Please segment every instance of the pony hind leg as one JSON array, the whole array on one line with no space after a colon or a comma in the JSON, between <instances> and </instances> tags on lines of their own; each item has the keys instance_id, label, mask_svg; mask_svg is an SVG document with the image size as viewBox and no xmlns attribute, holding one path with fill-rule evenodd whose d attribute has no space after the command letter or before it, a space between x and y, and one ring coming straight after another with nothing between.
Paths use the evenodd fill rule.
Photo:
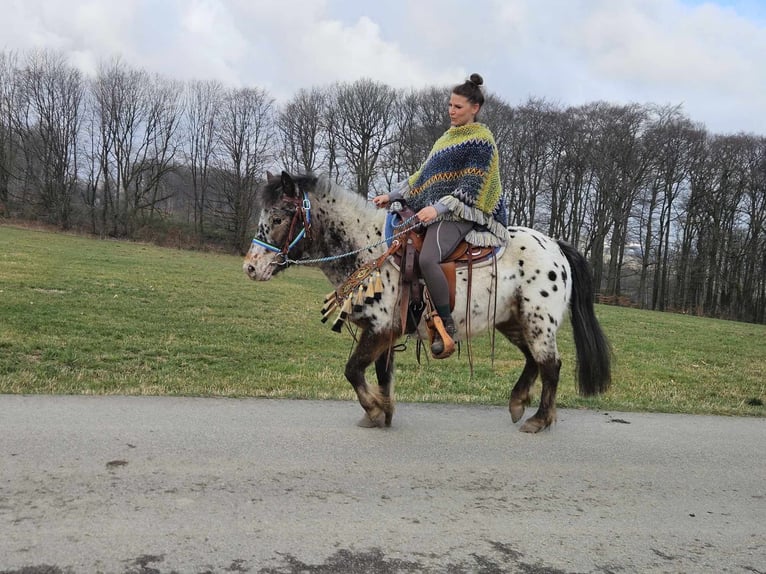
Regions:
<instances>
[{"instance_id":1,"label":"pony hind leg","mask_svg":"<svg viewBox=\"0 0 766 574\"><path fill-rule=\"evenodd\" d=\"M528 296L537 298L530 303L525 296L524 301L528 303L521 310L517 336L524 344L528 351L525 355L527 359L527 368L532 369L530 362L534 363L541 379L542 388L539 406L537 412L523 423L520 430L524 432L535 433L552 425L556 419L556 397L560 373L561 363L556 336L563 312L563 300L552 301L547 291L540 291L537 297L534 289Z\"/></svg>"},{"instance_id":2,"label":"pony hind leg","mask_svg":"<svg viewBox=\"0 0 766 574\"><path fill-rule=\"evenodd\" d=\"M525 326L517 322L510 321L503 324L497 325L497 329L521 350L526 360L524 368L511 393L509 404L509 411L514 423L520 421L527 407L531 402L530 390L539 374L542 382L542 389L540 402L537 412L520 427L522 432L535 433L549 427L556 419L555 403L561 365L554 330L542 330L532 322Z\"/></svg>"},{"instance_id":3,"label":"pony hind leg","mask_svg":"<svg viewBox=\"0 0 766 574\"><path fill-rule=\"evenodd\" d=\"M526 407L530 405L531 401L530 391L539 373L539 368L537 363L526 346L519 347L525 356L526 362L523 370L517 382L514 386L509 401L509 410L513 423L517 422L522 418Z\"/></svg>"},{"instance_id":4,"label":"pony hind leg","mask_svg":"<svg viewBox=\"0 0 766 574\"><path fill-rule=\"evenodd\" d=\"M537 363L542 381L542 389L539 407L536 413L524 422L520 429L522 432L535 433L547 428L556 421L556 396L560 373L561 361L556 353Z\"/></svg>"},{"instance_id":5,"label":"pony hind leg","mask_svg":"<svg viewBox=\"0 0 766 574\"><path fill-rule=\"evenodd\" d=\"M517 422L522 418L526 407L530 405L531 401L530 391L539 373L539 368L537 362L533 356L523 337L522 331L518 323L512 322L507 322L496 326L497 330L507 338L512 343L521 350L526 360L524 368L512 390L510 395L508 407L513 423Z\"/></svg>"},{"instance_id":6,"label":"pony hind leg","mask_svg":"<svg viewBox=\"0 0 766 574\"><path fill-rule=\"evenodd\" d=\"M393 413L393 403L391 395L392 388L391 383L393 371L393 364L391 364L391 371L386 377L386 370L384 366L378 366L382 356L386 355L391 340L390 333L374 333L368 328L361 333L359 341L346 364L345 375L357 394L358 399L366 414L358 423L362 427L377 427L390 426ZM382 379L383 384L374 390L366 383L365 370L375 361L379 384ZM381 371L384 376L381 380Z\"/></svg>"}]
</instances>

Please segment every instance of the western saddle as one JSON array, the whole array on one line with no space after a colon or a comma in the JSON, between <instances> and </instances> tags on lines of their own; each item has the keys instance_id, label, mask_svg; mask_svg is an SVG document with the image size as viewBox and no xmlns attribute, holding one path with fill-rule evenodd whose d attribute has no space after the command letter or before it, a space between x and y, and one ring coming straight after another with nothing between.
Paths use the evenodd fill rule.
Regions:
<instances>
[{"instance_id":1,"label":"western saddle","mask_svg":"<svg viewBox=\"0 0 766 574\"><path fill-rule=\"evenodd\" d=\"M386 252L375 260L365 264L356 271L337 289L326 296L322 313L322 322L326 322L333 311L340 306L340 311L331 329L339 333L347 317L352 311L361 312L363 305L382 298L382 285L379 268L388 258L400 272L400 313L402 334L415 334L424 312L430 343L439 335L444 343L444 351L434 358L447 358L455 351L455 342L445 328L433 305L421 275L418 260L425 236L425 227L416 223L396 235ZM451 254L441 263L449 288L450 310L454 312L455 302L457 268L467 268L467 302L471 299L472 272L475 264L493 261L498 256L498 247L478 247L462 241ZM403 223L414 220L414 213L409 207L403 206L395 212Z\"/></svg>"}]
</instances>

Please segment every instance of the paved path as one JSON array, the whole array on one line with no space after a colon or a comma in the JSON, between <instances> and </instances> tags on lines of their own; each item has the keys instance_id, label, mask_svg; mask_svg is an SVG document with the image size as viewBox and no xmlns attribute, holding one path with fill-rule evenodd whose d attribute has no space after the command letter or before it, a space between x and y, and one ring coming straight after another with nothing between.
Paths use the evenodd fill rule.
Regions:
<instances>
[{"instance_id":1,"label":"paved path","mask_svg":"<svg viewBox=\"0 0 766 574\"><path fill-rule=\"evenodd\" d=\"M532 436L518 432L504 408L400 404L391 430L356 428L360 410L355 402L337 402L127 397L5 396L0 396L0 573L28 574L109 573L326 573L503 572L531 574L659 572L766 573L766 419L621 413L562 410L553 430Z\"/></svg>"}]
</instances>

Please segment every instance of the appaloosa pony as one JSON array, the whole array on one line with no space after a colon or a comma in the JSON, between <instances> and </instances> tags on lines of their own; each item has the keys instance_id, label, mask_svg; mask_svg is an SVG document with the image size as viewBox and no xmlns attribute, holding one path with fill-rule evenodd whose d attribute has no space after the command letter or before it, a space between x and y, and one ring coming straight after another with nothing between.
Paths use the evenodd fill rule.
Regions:
<instances>
[{"instance_id":1,"label":"appaloosa pony","mask_svg":"<svg viewBox=\"0 0 766 574\"><path fill-rule=\"evenodd\" d=\"M514 423L519 421L530 402L530 389L539 374L543 384L538 411L524 422L520 430L533 433L549 427L556 419L555 402L561 362L555 336L569 310L577 356L577 389L583 397L605 392L610 384L610 348L594 313L592 279L586 259L572 247L529 228L509 227L511 241L493 265L476 266L472 273L472 296L469 304L466 295L467 272L458 268L454 315L460 340L493 327L521 350L527 361L510 395L509 410ZM292 176L284 171L281 176L270 176L260 191L261 213L257 233L242 267L251 279L265 281L297 261L318 265L334 286L338 286L364 264L387 250L384 238L385 214L356 193L343 189L326 178L309 175ZM360 426L390 426L394 410L393 376L395 355L389 351L402 332L399 304L400 296L399 267L387 258L380 266L382 294L349 315L348 320L358 327L357 343L344 369L365 413ZM365 371L374 362L378 388L367 385Z\"/></svg>"}]
</instances>

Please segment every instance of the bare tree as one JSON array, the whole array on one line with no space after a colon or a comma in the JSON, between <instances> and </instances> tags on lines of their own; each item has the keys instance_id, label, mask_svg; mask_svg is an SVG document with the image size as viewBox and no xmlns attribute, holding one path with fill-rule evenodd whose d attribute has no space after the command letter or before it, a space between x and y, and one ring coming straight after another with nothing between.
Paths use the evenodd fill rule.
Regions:
<instances>
[{"instance_id":1,"label":"bare tree","mask_svg":"<svg viewBox=\"0 0 766 574\"><path fill-rule=\"evenodd\" d=\"M10 184L16 170L16 160L19 145L18 138L19 128L18 113L18 85L17 72L18 66L16 53L1 51L0 56L0 215L9 212Z\"/></svg>"},{"instance_id":2,"label":"bare tree","mask_svg":"<svg viewBox=\"0 0 766 574\"><path fill-rule=\"evenodd\" d=\"M747 182L745 186L743 208L745 220L743 224L743 239L744 255L742 261L743 266L739 307L736 311L736 317L741 320L748 320L760 323L766 322L766 138L751 138L751 145L748 150L746 159L747 171Z\"/></svg>"},{"instance_id":3,"label":"bare tree","mask_svg":"<svg viewBox=\"0 0 766 574\"><path fill-rule=\"evenodd\" d=\"M648 182L641 203L643 209L640 217L642 241L640 274L637 298L641 307L647 306L646 296L650 267L655 269L650 307L663 309L668 299L667 294L669 286L669 258L671 247L671 230L674 219L675 202L687 181L692 166L691 151L695 141L704 136L682 113L678 105L655 109L655 117L651 120L643 137L646 148L651 157Z\"/></svg>"},{"instance_id":4,"label":"bare tree","mask_svg":"<svg viewBox=\"0 0 766 574\"><path fill-rule=\"evenodd\" d=\"M113 234L131 236L143 218L151 219L159 205L169 197L162 189L163 178L173 168L177 150L175 138L181 112L181 84L156 76L152 77L142 70L129 69L117 60L102 66L95 81L96 110L101 128L101 165L103 176L105 199L103 203L105 212L111 215Z\"/></svg>"},{"instance_id":5,"label":"bare tree","mask_svg":"<svg viewBox=\"0 0 766 574\"><path fill-rule=\"evenodd\" d=\"M407 173L412 174L420 167L427 157L435 142L450 126L448 111L449 91L446 87L421 88L416 94L415 109L415 116L417 131L413 133L412 144L413 148L409 153L409 162Z\"/></svg>"},{"instance_id":6,"label":"bare tree","mask_svg":"<svg viewBox=\"0 0 766 574\"><path fill-rule=\"evenodd\" d=\"M395 140L395 136L392 132L393 118L392 111L396 103L396 92L388 86L368 79L363 79L350 84L340 84L336 86L333 102L333 106L337 111L336 121L331 125L334 137L343 153L354 180L356 192L366 197L371 190L378 173L378 160L383 150Z\"/></svg>"},{"instance_id":7,"label":"bare tree","mask_svg":"<svg viewBox=\"0 0 766 574\"><path fill-rule=\"evenodd\" d=\"M680 198L682 205L682 214L679 221L681 239L678 251L675 286L675 299L679 309L696 313L702 311L703 301L702 287L706 279L706 272L703 264L696 251L706 223L707 190L713 186L714 174L710 154L709 135L704 131L702 137L694 141L690 153L690 168L688 189L683 191Z\"/></svg>"},{"instance_id":8,"label":"bare tree","mask_svg":"<svg viewBox=\"0 0 766 574\"><path fill-rule=\"evenodd\" d=\"M595 184L588 202L590 231L589 246L594 273L594 284L600 287L604 273L604 249L607 238L611 237L606 289L609 295L620 295L620 275L629 220L634 200L643 181L648 163L647 155L642 147L640 137L646 114L645 109L640 105L614 106L602 102L589 107L590 127L594 132L591 160Z\"/></svg>"},{"instance_id":9,"label":"bare tree","mask_svg":"<svg viewBox=\"0 0 766 574\"><path fill-rule=\"evenodd\" d=\"M21 75L22 97L24 101L24 146L28 160L28 174L36 190L41 211L53 222L66 229L71 225L72 201L77 180L77 144L80 127L84 85L80 72L66 63L62 55L49 51L34 51L27 56Z\"/></svg>"},{"instance_id":10,"label":"bare tree","mask_svg":"<svg viewBox=\"0 0 766 574\"><path fill-rule=\"evenodd\" d=\"M243 253L248 239L247 235L256 207L256 193L259 177L272 159L274 152L275 124L273 100L264 90L249 88L230 91L225 97L220 116L218 137L222 148L218 167L220 176L218 204L218 214L228 229L232 247Z\"/></svg>"},{"instance_id":11,"label":"bare tree","mask_svg":"<svg viewBox=\"0 0 766 574\"><path fill-rule=\"evenodd\" d=\"M427 88L416 91L402 91L397 94L397 104L392 110L393 120L391 129L392 133L391 143L383 150L384 157L381 163L388 190L394 184L415 173L426 159L434 143L449 127L449 120L447 106L447 88Z\"/></svg>"},{"instance_id":12,"label":"bare tree","mask_svg":"<svg viewBox=\"0 0 766 574\"><path fill-rule=\"evenodd\" d=\"M174 170L179 147L176 137L183 108L182 101L182 85L178 82L154 75L150 80L147 93L148 115L140 147L142 154L134 166L138 173L131 193L132 207L135 214L147 214L150 220L164 201L172 197L173 193L165 184L165 176Z\"/></svg>"},{"instance_id":13,"label":"bare tree","mask_svg":"<svg viewBox=\"0 0 766 574\"><path fill-rule=\"evenodd\" d=\"M722 317L728 309L732 294L731 288L737 273L741 256L737 242L738 228L742 223L740 219L741 203L747 182L745 174L747 140L746 136L712 136L708 142L703 165L698 164L692 182L692 195L686 209L692 209L695 216L692 220L696 226L691 256L690 296L698 313Z\"/></svg>"},{"instance_id":14,"label":"bare tree","mask_svg":"<svg viewBox=\"0 0 766 574\"><path fill-rule=\"evenodd\" d=\"M488 94L477 120L487 125L493 134L498 150L500 177L509 224L515 225L519 224L517 198L519 193L515 167L514 154L516 139L514 124L516 116L516 110L500 98L492 94Z\"/></svg>"},{"instance_id":15,"label":"bare tree","mask_svg":"<svg viewBox=\"0 0 766 574\"><path fill-rule=\"evenodd\" d=\"M208 210L208 192L211 185L211 171L218 141L217 134L219 112L223 99L224 90L220 83L213 81L206 82L194 81L187 86L185 111L186 131L184 140L186 151L186 164L191 174L191 189L195 229L200 236L204 236L206 214Z\"/></svg>"},{"instance_id":16,"label":"bare tree","mask_svg":"<svg viewBox=\"0 0 766 574\"><path fill-rule=\"evenodd\" d=\"M320 155L324 146L326 135L323 127L322 116L326 103L327 95L322 91L316 88L311 90L301 90L287 103L279 114L277 121L277 127L281 136L282 150L282 159L288 170L296 172L314 172L322 160Z\"/></svg>"},{"instance_id":17,"label":"bare tree","mask_svg":"<svg viewBox=\"0 0 766 574\"><path fill-rule=\"evenodd\" d=\"M549 153L549 160L544 171L543 189L547 191L542 199L547 200L548 220L547 234L551 236L571 239L572 233L571 219L566 217L567 204L571 201L573 157L573 142L576 136L576 123L565 112L553 110L549 119L551 132L548 139Z\"/></svg>"},{"instance_id":18,"label":"bare tree","mask_svg":"<svg viewBox=\"0 0 766 574\"><path fill-rule=\"evenodd\" d=\"M86 218L91 234L103 233L103 228L99 225L98 208L101 198L99 194L102 186L102 177L104 173L101 160L103 151L100 142L101 131L100 126L100 118L97 113L96 100L92 82L91 89L87 90L85 96L85 115L82 128L81 143L79 147L80 155L80 195L86 211Z\"/></svg>"},{"instance_id":19,"label":"bare tree","mask_svg":"<svg viewBox=\"0 0 766 574\"><path fill-rule=\"evenodd\" d=\"M397 96L400 104L393 108L392 134L394 136L391 143L383 149L380 159L380 164L386 184L386 191L390 191L395 183L410 175L416 168L412 168L412 156L416 147L415 143L419 129L416 116L417 104L417 94L413 91L401 92Z\"/></svg>"},{"instance_id":20,"label":"bare tree","mask_svg":"<svg viewBox=\"0 0 766 574\"><path fill-rule=\"evenodd\" d=\"M515 188L515 193L512 209L515 215L515 221L522 225L534 227L538 214L537 203L543 192L543 184L545 175L551 160L551 143L555 116L552 104L543 100L531 99L514 111L513 138L514 143L512 152Z\"/></svg>"},{"instance_id":21,"label":"bare tree","mask_svg":"<svg viewBox=\"0 0 766 574\"><path fill-rule=\"evenodd\" d=\"M120 188L117 184L118 179L113 160L114 142L119 121L118 117L126 99L123 78L127 72L116 60L108 64L101 63L96 76L91 83L91 95L90 118L88 123L89 145L89 176L90 198L86 197L86 202L91 206L92 214L91 220L94 228L96 208L100 205L100 222L98 226L103 234L112 233L116 236L120 214Z\"/></svg>"},{"instance_id":22,"label":"bare tree","mask_svg":"<svg viewBox=\"0 0 766 574\"><path fill-rule=\"evenodd\" d=\"M591 119L591 109L587 106L566 109L567 126L564 153L564 176L562 189L558 190L557 199L558 226L563 230L562 236L590 257L588 211L589 197L594 186L595 174L592 168L593 149L596 136Z\"/></svg>"},{"instance_id":23,"label":"bare tree","mask_svg":"<svg viewBox=\"0 0 766 574\"><path fill-rule=\"evenodd\" d=\"M322 129L325 135L325 157L324 164L329 177L339 183L343 182L343 176L340 157L342 152L339 141L340 123L340 114L328 95L322 114Z\"/></svg>"}]
</instances>

